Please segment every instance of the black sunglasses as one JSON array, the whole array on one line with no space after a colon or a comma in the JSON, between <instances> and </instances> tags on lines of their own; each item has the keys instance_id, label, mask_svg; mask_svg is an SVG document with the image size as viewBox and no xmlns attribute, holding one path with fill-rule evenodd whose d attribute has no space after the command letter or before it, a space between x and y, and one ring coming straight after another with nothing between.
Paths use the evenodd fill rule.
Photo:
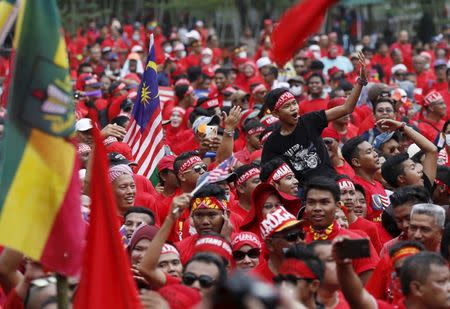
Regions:
<instances>
[{"instance_id":1,"label":"black sunglasses","mask_svg":"<svg viewBox=\"0 0 450 309\"><path fill-rule=\"evenodd\" d=\"M192 168L192 170L196 173L200 173L201 170L206 171L207 171L207 165L205 164L201 165L197 165Z\"/></svg>"},{"instance_id":2,"label":"black sunglasses","mask_svg":"<svg viewBox=\"0 0 450 309\"><path fill-rule=\"evenodd\" d=\"M232 252L233 259L238 261L242 260L247 256L252 259L254 259L259 258L260 254L260 250L257 248L252 248L246 252L237 250Z\"/></svg>"},{"instance_id":3,"label":"black sunglasses","mask_svg":"<svg viewBox=\"0 0 450 309\"><path fill-rule=\"evenodd\" d=\"M296 231L280 236L271 236L274 238L282 238L287 241L290 242L294 242L298 240L298 239L303 240L305 236L305 233L302 231Z\"/></svg>"},{"instance_id":4,"label":"black sunglasses","mask_svg":"<svg viewBox=\"0 0 450 309\"><path fill-rule=\"evenodd\" d=\"M208 288L212 287L215 283L215 279L209 276L205 275L196 276L195 274L191 273L184 273L182 277L182 281L184 285L188 286L192 286L196 280L197 281L199 282L201 288Z\"/></svg>"},{"instance_id":5,"label":"black sunglasses","mask_svg":"<svg viewBox=\"0 0 450 309\"><path fill-rule=\"evenodd\" d=\"M309 279L308 279L297 277L293 275L287 274L289 275L279 275L273 278L273 282L276 284L280 285L283 282L288 282L294 285L296 285L297 284L299 280L304 280L308 282L310 282L313 280Z\"/></svg>"}]
</instances>

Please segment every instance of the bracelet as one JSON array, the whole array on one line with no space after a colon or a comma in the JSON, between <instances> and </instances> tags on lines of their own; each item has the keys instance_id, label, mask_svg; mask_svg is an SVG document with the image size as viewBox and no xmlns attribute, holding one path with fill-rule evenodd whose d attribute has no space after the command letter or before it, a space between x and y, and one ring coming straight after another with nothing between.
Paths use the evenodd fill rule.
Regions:
<instances>
[{"instance_id":1,"label":"bracelet","mask_svg":"<svg viewBox=\"0 0 450 309\"><path fill-rule=\"evenodd\" d=\"M364 80L359 77L358 77L356 81L359 85L364 86L365 86L369 83L368 82L367 80Z\"/></svg>"},{"instance_id":2,"label":"bracelet","mask_svg":"<svg viewBox=\"0 0 450 309\"><path fill-rule=\"evenodd\" d=\"M234 137L234 132L236 131L232 130L224 130L224 134L225 134L230 137Z\"/></svg>"},{"instance_id":3,"label":"bracelet","mask_svg":"<svg viewBox=\"0 0 450 309\"><path fill-rule=\"evenodd\" d=\"M403 121L399 129L398 130L398 131L403 132L406 125L405 121L404 123Z\"/></svg>"}]
</instances>

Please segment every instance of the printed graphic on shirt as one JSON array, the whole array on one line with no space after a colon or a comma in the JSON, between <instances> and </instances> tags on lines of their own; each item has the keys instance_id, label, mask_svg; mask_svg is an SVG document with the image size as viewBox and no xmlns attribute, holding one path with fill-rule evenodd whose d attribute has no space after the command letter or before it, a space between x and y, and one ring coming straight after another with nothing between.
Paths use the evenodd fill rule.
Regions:
<instances>
[{"instance_id":1,"label":"printed graphic on shirt","mask_svg":"<svg viewBox=\"0 0 450 309\"><path fill-rule=\"evenodd\" d=\"M377 194L373 194L372 197L372 206L374 210L383 210L389 206L390 205L390 201L388 196Z\"/></svg>"},{"instance_id":2,"label":"printed graphic on shirt","mask_svg":"<svg viewBox=\"0 0 450 309\"><path fill-rule=\"evenodd\" d=\"M312 141L309 146L305 148L301 145L297 144L288 149L284 154L289 160L293 168L297 171L304 171L315 168L321 164L321 160L317 152L317 150Z\"/></svg>"}]
</instances>

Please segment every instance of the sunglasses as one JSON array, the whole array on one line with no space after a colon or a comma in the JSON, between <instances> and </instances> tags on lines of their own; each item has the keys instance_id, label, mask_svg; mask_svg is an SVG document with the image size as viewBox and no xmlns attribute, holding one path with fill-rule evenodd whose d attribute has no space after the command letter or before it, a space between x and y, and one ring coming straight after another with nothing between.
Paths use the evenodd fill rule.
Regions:
<instances>
[{"instance_id":1,"label":"sunglasses","mask_svg":"<svg viewBox=\"0 0 450 309\"><path fill-rule=\"evenodd\" d=\"M281 238L287 241L288 242L294 242L298 240L298 239L303 240L305 236L305 233L302 231L296 231L280 236L272 236L272 238Z\"/></svg>"},{"instance_id":2,"label":"sunglasses","mask_svg":"<svg viewBox=\"0 0 450 309\"><path fill-rule=\"evenodd\" d=\"M196 165L189 170L188 170L183 173L186 173L192 170L193 171L198 174L201 170L206 171L207 171L207 166L206 164L202 164L200 165Z\"/></svg>"},{"instance_id":3,"label":"sunglasses","mask_svg":"<svg viewBox=\"0 0 450 309\"><path fill-rule=\"evenodd\" d=\"M280 285L283 282L288 282L294 285L297 285L298 281L303 280L309 282L313 281L310 279L306 279L294 276L295 275L279 275L273 278L273 282L276 284Z\"/></svg>"},{"instance_id":4,"label":"sunglasses","mask_svg":"<svg viewBox=\"0 0 450 309\"><path fill-rule=\"evenodd\" d=\"M192 286L196 280L197 281L199 282L201 288L211 288L215 283L215 279L209 276L205 275L196 276L195 274L191 273L184 273L182 277L182 281L184 285L188 286Z\"/></svg>"},{"instance_id":5,"label":"sunglasses","mask_svg":"<svg viewBox=\"0 0 450 309\"><path fill-rule=\"evenodd\" d=\"M243 260L247 255L250 259L254 259L259 258L260 254L260 250L258 248L254 248L252 249L251 249L246 252L237 250L238 251L233 251L232 254L234 260L238 261Z\"/></svg>"}]
</instances>

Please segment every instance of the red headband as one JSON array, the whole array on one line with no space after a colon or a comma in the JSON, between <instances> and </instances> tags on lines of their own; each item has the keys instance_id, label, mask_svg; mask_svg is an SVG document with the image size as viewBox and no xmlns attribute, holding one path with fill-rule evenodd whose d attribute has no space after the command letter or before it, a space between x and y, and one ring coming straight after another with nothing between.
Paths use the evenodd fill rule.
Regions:
<instances>
[{"instance_id":1,"label":"red headband","mask_svg":"<svg viewBox=\"0 0 450 309\"><path fill-rule=\"evenodd\" d=\"M180 255L178 251L173 245L166 243L163 247L160 255L169 254L176 254L178 256Z\"/></svg>"},{"instance_id":2,"label":"red headband","mask_svg":"<svg viewBox=\"0 0 450 309\"><path fill-rule=\"evenodd\" d=\"M246 245L252 246L250 247L254 248L261 248L261 243L256 234L255 234L251 232L241 232L233 235L231 243L231 248L232 246L233 251L238 250L243 246Z\"/></svg>"},{"instance_id":3,"label":"red headband","mask_svg":"<svg viewBox=\"0 0 450 309\"><path fill-rule=\"evenodd\" d=\"M195 164L203 162L199 156L192 156L183 163L179 169L179 170L178 174L180 175L181 174L187 170L192 166Z\"/></svg>"},{"instance_id":4,"label":"red headband","mask_svg":"<svg viewBox=\"0 0 450 309\"><path fill-rule=\"evenodd\" d=\"M247 135L251 135L260 134L266 129L263 127L257 127L250 129L247 133Z\"/></svg>"},{"instance_id":5,"label":"red headband","mask_svg":"<svg viewBox=\"0 0 450 309\"><path fill-rule=\"evenodd\" d=\"M258 168L251 168L251 169L247 171L236 180L236 187L240 187L243 184L248 180L257 174L259 177L260 171Z\"/></svg>"},{"instance_id":6,"label":"red headband","mask_svg":"<svg viewBox=\"0 0 450 309\"><path fill-rule=\"evenodd\" d=\"M392 265L394 265L399 259L413 255L414 255L420 252L420 250L416 247L411 246L407 246L407 247L402 248L396 252L394 254L391 258Z\"/></svg>"},{"instance_id":7,"label":"red headband","mask_svg":"<svg viewBox=\"0 0 450 309\"><path fill-rule=\"evenodd\" d=\"M219 102L217 98L213 98L205 101L199 106L206 109L217 107L219 106Z\"/></svg>"},{"instance_id":8,"label":"red headband","mask_svg":"<svg viewBox=\"0 0 450 309\"><path fill-rule=\"evenodd\" d=\"M219 200L215 197L205 197L203 198L195 198L192 203L191 209L191 213L192 212L198 209L210 209L227 210L227 201L225 200Z\"/></svg>"},{"instance_id":9,"label":"red headband","mask_svg":"<svg viewBox=\"0 0 450 309\"><path fill-rule=\"evenodd\" d=\"M288 91L287 91L281 95L277 101L275 105L274 110L278 110L280 108L287 102L290 100L295 99L294 95Z\"/></svg>"},{"instance_id":10,"label":"red headband","mask_svg":"<svg viewBox=\"0 0 450 309\"><path fill-rule=\"evenodd\" d=\"M272 134L272 131L270 131L266 133L261 139L261 143L263 144L267 141L268 137Z\"/></svg>"},{"instance_id":11,"label":"red headband","mask_svg":"<svg viewBox=\"0 0 450 309\"><path fill-rule=\"evenodd\" d=\"M311 270L304 261L298 259L292 258L288 258L283 261L283 262L280 267L279 272L280 275L293 275L303 279L317 279L317 277Z\"/></svg>"},{"instance_id":12,"label":"red headband","mask_svg":"<svg viewBox=\"0 0 450 309\"><path fill-rule=\"evenodd\" d=\"M290 168L286 163L283 163L281 166L274 170L274 171L270 176L268 179L268 183L273 182L277 182L281 180L283 178L290 174L293 174L293 172Z\"/></svg>"},{"instance_id":13,"label":"red headband","mask_svg":"<svg viewBox=\"0 0 450 309\"><path fill-rule=\"evenodd\" d=\"M338 181L338 184L341 191L344 190L352 189L355 190L355 187L352 181L348 179L343 178Z\"/></svg>"},{"instance_id":14,"label":"red headband","mask_svg":"<svg viewBox=\"0 0 450 309\"><path fill-rule=\"evenodd\" d=\"M260 84L254 88L252 92L254 94L258 92L263 90L266 91L267 91L266 87L262 84Z\"/></svg>"}]
</instances>

